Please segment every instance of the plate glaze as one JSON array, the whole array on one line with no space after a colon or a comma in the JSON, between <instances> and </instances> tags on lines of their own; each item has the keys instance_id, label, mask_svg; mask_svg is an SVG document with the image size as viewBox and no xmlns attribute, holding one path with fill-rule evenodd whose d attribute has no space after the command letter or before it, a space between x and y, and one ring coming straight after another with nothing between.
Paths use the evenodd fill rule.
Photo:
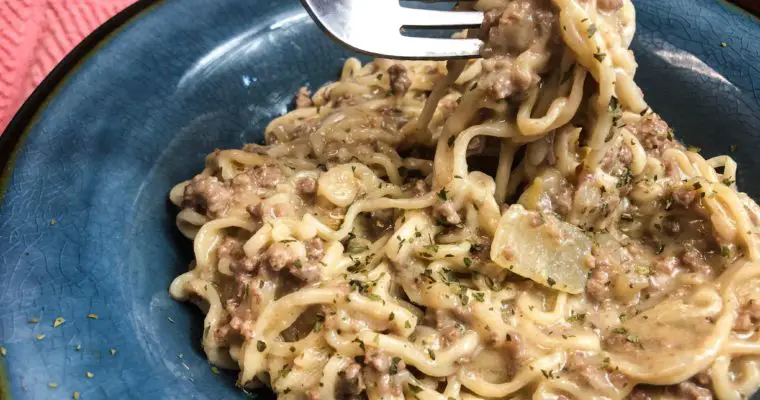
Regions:
<instances>
[{"instance_id":1,"label":"plate glaze","mask_svg":"<svg viewBox=\"0 0 760 400\"><path fill-rule=\"evenodd\" d=\"M246 398L234 386L234 373L213 374L199 347L202 316L193 306L173 302L166 290L173 277L186 270L191 257L191 245L174 228L175 211L166 198L171 186L201 170L205 155L216 148L239 147L245 142L260 141L267 122L287 110L297 89L307 82L312 88L336 77L346 56L352 55L323 36L296 1L238 0L168 0L149 6L143 1L107 25L62 64L27 104L0 139L0 156L15 149L15 160L4 170L5 192L0 201L0 344L8 350L0 362L8 377L5 387L15 399L62 399L80 391L82 399L193 399ZM637 77L651 105L669 121L683 141L703 148L706 154L730 153L740 163L739 186L752 196L760 199L760 159L755 155L760 141L760 22L730 6L710 0L637 0L639 31L634 46L640 66ZM53 328L56 316L67 321Z\"/></svg>"}]
</instances>

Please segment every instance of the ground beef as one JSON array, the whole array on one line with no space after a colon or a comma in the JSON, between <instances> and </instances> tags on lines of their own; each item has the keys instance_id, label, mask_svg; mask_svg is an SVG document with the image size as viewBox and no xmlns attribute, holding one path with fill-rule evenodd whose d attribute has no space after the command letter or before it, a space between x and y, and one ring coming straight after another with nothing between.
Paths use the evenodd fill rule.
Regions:
<instances>
[{"instance_id":1,"label":"ground beef","mask_svg":"<svg viewBox=\"0 0 760 400\"><path fill-rule=\"evenodd\" d=\"M678 384L678 391L682 398L686 400L712 400L713 398L712 394L710 390L697 385L693 382L688 381Z\"/></svg>"},{"instance_id":2,"label":"ground beef","mask_svg":"<svg viewBox=\"0 0 760 400\"><path fill-rule=\"evenodd\" d=\"M616 166L629 165L632 161L632 153L630 149L627 145L622 145L616 148L613 148L606 152L601 162L600 167L606 172L610 172L614 170Z\"/></svg>"},{"instance_id":3,"label":"ground beef","mask_svg":"<svg viewBox=\"0 0 760 400\"><path fill-rule=\"evenodd\" d=\"M653 399L646 389L641 388L637 387L630 393L628 399L631 400L651 400Z\"/></svg>"},{"instance_id":4,"label":"ground beef","mask_svg":"<svg viewBox=\"0 0 760 400\"><path fill-rule=\"evenodd\" d=\"M677 188L673 190L672 195L673 200L678 204L686 208L690 207L694 202L697 197L698 191L694 189L691 185L686 185Z\"/></svg>"},{"instance_id":5,"label":"ground beef","mask_svg":"<svg viewBox=\"0 0 760 400\"><path fill-rule=\"evenodd\" d=\"M738 310L738 314L734 324L734 330L744 332L750 331L756 329L758 321L760 323L760 301L750 300Z\"/></svg>"},{"instance_id":6,"label":"ground beef","mask_svg":"<svg viewBox=\"0 0 760 400\"><path fill-rule=\"evenodd\" d=\"M295 105L297 109L304 108L312 107L313 103L311 99L311 94L307 87L303 85L298 91L295 98Z\"/></svg>"},{"instance_id":7,"label":"ground beef","mask_svg":"<svg viewBox=\"0 0 760 400\"><path fill-rule=\"evenodd\" d=\"M371 347L368 347L364 357L364 363L374 368L377 372L384 373L388 373L390 369L392 360L391 361L391 357L381 351Z\"/></svg>"},{"instance_id":8,"label":"ground beef","mask_svg":"<svg viewBox=\"0 0 760 400\"><path fill-rule=\"evenodd\" d=\"M265 259L267 260L268 264L275 272L292 266L299 261L297 253L289 246L285 243L277 242L278 243L273 243L265 253Z\"/></svg>"},{"instance_id":9,"label":"ground beef","mask_svg":"<svg viewBox=\"0 0 760 400\"><path fill-rule=\"evenodd\" d=\"M232 180L232 187L236 193L248 193L255 192L262 188L265 189L271 189L284 180L284 177L280 168L273 166L264 166L260 167L255 167L244 172L237 174Z\"/></svg>"},{"instance_id":10,"label":"ground beef","mask_svg":"<svg viewBox=\"0 0 760 400\"><path fill-rule=\"evenodd\" d=\"M265 188L273 188L285 179L279 167L273 166L263 166L265 167L255 168L253 175L255 179L258 186Z\"/></svg>"},{"instance_id":11,"label":"ground beef","mask_svg":"<svg viewBox=\"0 0 760 400\"><path fill-rule=\"evenodd\" d=\"M612 267L607 261L597 261L594 268L591 270L591 274L587 282L586 289L587 294L593 299L600 301L607 299L611 296L610 285L612 271Z\"/></svg>"},{"instance_id":12,"label":"ground beef","mask_svg":"<svg viewBox=\"0 0 760 400\"><path fill-rule=\"evenodd\" d=\"M261 203L256 203L258 204L246 206L246 210L255 221L261 221L264 217L273 218L282 218L288 216L292 211L289 205L285 203L279 203L272 205L264 205Z\"/></svg>"},{"instance_id":13,"label":"ground beef","mask_svg":"<svg viewBox=\"0 0 760 400\"><path fill-rule=\"evenodd\" d=\"M228 237L224 237L221 241L217 248L217 256L219 260L228 259L230 262L230 268L233 272L244 273L250 273L255 272L260 261L260 257L257 255L249 258L245 253L243 249L244 242L234 238Z\"/></svg>"},{"instance_id":14,"label":"ground beef","mask_svg":"<svg viewBox=\"0 0 760 400\"><path fill-rule=\"evenodd\" d=\"M600 367L598 362L589 360L588 357L581 352L575 352L570 354L569 354L566 367L568 372L576 374L584 380L585 380L587 384L594 388L600 389L605 387L608 380L608 375L606 370Z\"/></svg>"},{"instance_id":15,"label":"ground beef","mask_svg":"<svg viewBox=\"0 0 760 400\"><path fill-rule=\"evenodd\" d=\"M293 276L298 279L307 283L312 283L321 281L322 276L322 266L318 263L311 262L303 264L295 263L288 267L287 271Z\"/></svg>"},{"instance_id":16,"label":"ground beef","mask_svg":"<svg viewBox=\"0 0 760 400\"><path fill-rule=\"evenodd\" d=\"M484 17L484 22L481 32L486 45L483 51L484 57L489 57L495 54L504 54L517 55L528 49L537 39L550 33L556 21L556 16L552 9L550 2L546 1L524 0L516 0L508 3L506 7L501 12L493 10L486 13Z\"/></svg>"},{"instance_id":17,"label":"ground beef","mask_svg":"<svg viewBox=\"0 0 760 400\"><path fill-rule=\"evenodd\" d=\"M324 254L324 243L322 239L315 237L305 243L307 258L312 261L321 259Z\"/></svg>"},{"instance_id":18,"label":"ground beef","mask_svg":"<svg viewBox=\"0 0 760 400\"><path fill-rule=\"evenodd\" d=\"M299 194L306 195L312 195L317 192L317 180L312 177L306 177L299 179L296 183L296 189Z\"/></svg>"},{"instance_id":19,"label":"ground beef","mask_svg":"<svg viewBox=\"0 0 760 400\"><path fill-rule=\"evenodd\" d=\"M462 337L465 329L464 325L459 321L450 315L448 311L439 309L435 311L434 318L437 331L442 335L445 341L449 344L454 343Z\"/></svg>"},{"instance_id":20,"label":"ground beef","mask_svg":"<svg viewBox=\"0 0 760 400\"><path fill-rule=\"evenodd\" d=\"M390 78L390 85L392 93L396 96L403 96L410 89L412 82L408 76L406 66L397 63L392 65L388 70Z\"/></svg>"},{"instance_id":21,"label":"ground beef","mask_svg":"<svg viewBox=\"0 0 760 400\"><path fill-rule=\"evenodd\" d=\"M236 316L230 318L229 327L245 338L251 338L254 336L255 328L255 319L251 318L243 318Z\"/></svg>"},{"instance_id":22,"label":"ground beef","mask_svg":"<svg viewBox=\"0 0 760 400\"><path fill-rule=\"evenodd\" d=\"M681 256L680 260L683 264L693 272L709 275L712 270L709 264L707 264L704 257L697 249L687 249Z\"/></svg>"},{"instance_id":23,"label":"ground beef","mask_svg":"<svg viewBox=\"0 0 760 400\"><path fill-rule=\"evenodd\" d=\"M210 217L216 218L222 216L226 211L232 199L232 192L224 183L214 176L207 176L197 175L185 188L183 202L183 207L192 207L198 211L206 214Z\"/></svg>"},{"instance_id":24,"label":"ground beef","mask_svg":"<svg viewBox=\"0 0 760 400\"><path fill-rule=\"evenodd\" d=\"M641 119L631 127L633 131L638 138L644 148L650 153L658 156L666 149L678 146L673 137L669 127L666 122L661 119L657 114L651 113Z\"/></svg>"},{"instance_id":25,"label":"ground beef","mask_svg":"<svg viewBox=\"0 0 760 400\"><path fill-rule=\"evenodd\" d=\"M597 0L597 6L600 11L609 12L613 12L618 10L623 7L623 0Z\"/></svg>"},{"instance_id":26,"label":"ground beef","mask_svg":"<svg viewBox=\"0 0 760 400\"><path fill-rule=\"evenodd\" d=\"M433 208L433 216L437 219L444 222L449 225L456 225L462 222L461 218L457 212L452 202L450 201L445 201L435 205Z\"/></svg>"},{"instance_id":27,"label":"ground beef","mask_svg":"<svg viewBox=\"0 0 760 400\"><path fill-rule=\"evenodd\" d=\"M603 339L603 348L606 350L613 350L620 353L632 353L640 347L627 332L621 332L613 331Z\"/></svg>"},{"instance_id":28,"label":"ground beef","mask_svg":"<svg viewBox=\"0 0 760 400\"><path fill-rule=\"evenodd\" d=\"M505 58L495 58L493 59L487 59L482 62L483 69L485 73L478 84L482 86L488 96L494 100L499 100L519 95L523 93L530 87L534 80L534 77L529 70L514 64L511 59Z\"/></svg>"},{"instance_id":29,"label":"ground beef","mask_svg":"<svg viewBox=\"0 0 760 400\"><path fill-rule=\"evenodd\" d=\"M364 369L364 377L368 386L373 385L377 392L385 396L389 395L396 396L400 396L402 392L400 381L393 376L407 367L404 361L396 357L391 357L379 350L374 348L368 347L364 356L364 364L370 367Z\"/></svg>"}]
</instances>

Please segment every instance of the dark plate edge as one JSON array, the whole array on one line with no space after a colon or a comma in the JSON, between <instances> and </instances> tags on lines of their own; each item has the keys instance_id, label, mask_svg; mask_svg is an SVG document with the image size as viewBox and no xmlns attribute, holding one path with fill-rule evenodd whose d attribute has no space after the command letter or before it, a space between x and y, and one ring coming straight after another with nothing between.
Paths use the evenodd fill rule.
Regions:
<instances>
[{"instance_id":1,"label":"dark plate edge","mask_svg":"<svg viewBox=\"0 0 760 400\"><path fill-rule=\"evenodd\" d=\"M37 117L48 101L53 98L56 92L71 73L75 72L79 65L84 61L113 34L133 18L161 0L139 0L112 17L98 27L70 51L52 70L26 100L11 120L6 128L0 136L0 206L2 206L5 194L10 184L11 173L16 157ZM0 399L12 400L12 390L9 376L4 364L0 361Z\"/></svg>"},{"instance_id":2,"label":"dark plate edge","mask_svg":"<svg viewBox=\"0 0 760 400\"><path fill-rule=\"evenodd\" d=\"M29 129L36 121L38 114L53 97L60 86L71 73L75 72L79 65L112 35L134 17L161 0L138 0L112 17L98 27L70 51L52 70L26 100L13 117L6 128L0 136L0 186L0 206L10 182L11 171L18 151L28 135ZM2 396L2 384L0 384L0 400Z\"/></svg>"}]
</instances>

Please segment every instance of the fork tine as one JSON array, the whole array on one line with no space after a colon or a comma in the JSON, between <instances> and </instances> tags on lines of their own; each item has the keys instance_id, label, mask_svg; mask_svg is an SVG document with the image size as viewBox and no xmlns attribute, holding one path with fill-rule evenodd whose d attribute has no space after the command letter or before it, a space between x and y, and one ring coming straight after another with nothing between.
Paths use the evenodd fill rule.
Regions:
<instances>
[{"instance_id":1,"label":"fork tine","mask_svg":"<svg viewBox=\"0 0 760 400\"><path fill-rule=\"evenodd\" d=\"M398 17L403 26L410 27L477 27L481 25L483 21L483 13L476 11L446 11L401 7L400 15Z\"/></svg>"},{"instance_id":2,"label":"fork tine","mask_svg":"<svg viewBox=\"0 0 760 400\"><path fill-rule=\"evenodd\" d=\"M400 36L398 39L385 42L384 46L377 48L377 55L399 59L416 59L437 60L457 58L466 58L479 57L483 42L478 39L452 39L436 38L408 37Z\"/></svg>"}]
</instances>

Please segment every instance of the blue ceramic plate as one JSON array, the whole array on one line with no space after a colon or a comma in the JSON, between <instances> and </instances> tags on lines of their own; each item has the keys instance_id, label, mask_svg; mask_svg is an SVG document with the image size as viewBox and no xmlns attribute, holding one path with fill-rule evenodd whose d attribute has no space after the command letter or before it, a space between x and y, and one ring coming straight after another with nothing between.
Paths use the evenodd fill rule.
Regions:
<instances>
[{"instance_id":1,"label":"blue ceramic plate","mask_svg":"<svg viewBox=\"0 0 760 400\"><path fill-rule=\"evenodd\" d=\"M171 186L200 170L205 155L218 147L240 147L244 142L259 141L266 122L286 111L296 90L306 82L313 87L335 78L348 52L330 42L309 19L296 1L240 0L174 0L155 3L140 2L98 30L64 61L27 103L0 140L0 156L14 153L4 172L4 194L0 202L0 342L8 350L0 365L8 379L2 386L16 399L66 399L78 390L82 399L212 399L245 397L234 386L233 374L214 375L199 348L201 316L193 307L171 301L166 289L173 277L186 269L191 255L189 244L174 228L175 211L165 199ZM760 158L760 23L728 5L710 0L638 0L639 32L634 46L640 63L638 79L652 105L674 126L681 138L711 154L732 152L741 165L739 185L756 198L760 197ZM58 316L66 320L59 327L52 326Z\"/></svg>"}]
</instances>

